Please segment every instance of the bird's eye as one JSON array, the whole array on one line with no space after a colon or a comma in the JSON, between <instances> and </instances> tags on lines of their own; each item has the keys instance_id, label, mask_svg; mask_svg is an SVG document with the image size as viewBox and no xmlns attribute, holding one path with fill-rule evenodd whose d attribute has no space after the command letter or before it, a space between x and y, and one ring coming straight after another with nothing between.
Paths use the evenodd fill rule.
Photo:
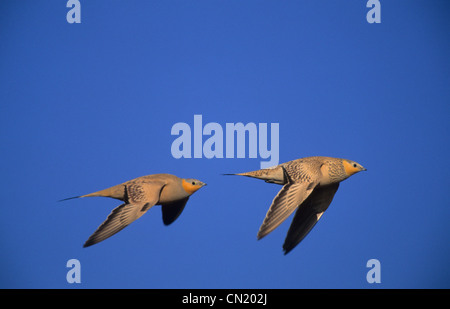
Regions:
<instances>
[{"instance_id":1,"label":"bird's eye","mask_svg":"<svg viewBox=\"0 0 450 309\"><path fill-rule=\"evenodd\" d=\"M192 185L195 185L195 183L196 182L192 181Z\"/></svg>"},{"instance_id":2,"label":"bird's eye","mask_svg":"<svg viewBox=\"0 0 450 309\"><path fill-rule=\"evenodd\" d=\"M356 168L357 166L356 162L355 164L354 162L353 167Z\"/></svg>"}]
</instances>

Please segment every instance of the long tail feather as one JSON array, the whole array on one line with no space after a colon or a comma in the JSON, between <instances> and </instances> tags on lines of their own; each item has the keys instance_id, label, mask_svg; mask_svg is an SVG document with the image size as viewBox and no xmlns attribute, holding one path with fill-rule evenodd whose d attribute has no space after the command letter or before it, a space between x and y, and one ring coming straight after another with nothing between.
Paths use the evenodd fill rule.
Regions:
<instances>
[{"instance_id":1,"label":"long tail feather","mask_svg":"<svg viewBox=\"0 0 450 309\"><path fill-rule=\"evenodd\" d=\"M78 198L81 198L83 196L73 196L75 197L71 197L59 200L57 201L60 202L65 201Z\"/></svg>"}]
</instances>

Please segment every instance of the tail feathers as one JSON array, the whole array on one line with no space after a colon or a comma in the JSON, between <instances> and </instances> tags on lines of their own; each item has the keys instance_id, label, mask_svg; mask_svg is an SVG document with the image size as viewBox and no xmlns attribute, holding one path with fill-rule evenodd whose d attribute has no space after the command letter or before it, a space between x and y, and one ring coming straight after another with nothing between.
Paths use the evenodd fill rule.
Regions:
<instances>
[{"instance_id":1,"label":"tail feathers","mask_svg":"<svg viewBox=\"0 0 450 309\"><path fill-rule=\"evenodd\" d=\"M121 200L124 201L126 198L126 187L122 184L121 184L103 190L97 191L92 193L79 196L70 197L65 199L60 200L60 201L64 201L77 198L88 197L108 197Z\"/></svg>"},{"instance_id":2,"label":"tail feathers","mask_svg":"<svg viewBox=\"0 0 450 309\"><path fill-rule=\"evenodd\" d=\"M58 200L58 202L66 201L69 200L84 197L82 196L75 196L73 197L66 198L64 199Z\"/></svg>"},{"instance_id":3,"label":"tail feathers","mask_svg":"<svg viewBox=\"0 0 450 309\"><path fill-rule=\"evenodd\" d=\"M285 172L283 167L279 166L277 166L273 168L264 169L253 171L241 173L227 174L222 174L225 175L234 175L250 177L254 178L261 179L269 183L284 184L288 181L287 180L285 176Z\"/></svg>"},{"instance_id":4,"label":"tail feathers","mask_svg":"<svg viewBox=\"0 0 450 309\"><path fill-rule=\"evenodd\" d=\"M65 201L73 199L87 197L98 196L105 196L107 195L102 195L101 192L101 191L97 192L96 192L88 194L77 196L66 198L58 201L58 202Z\"/></svg>"},{"instance_id":5,"label":"tail feathers","mask_svg":"<svg viewBox=\"0 0 450 309\"><path fill-rule=\"evenodd\" d=\"M231 175L245 176L250 177L257 177L253 174L256 172L246 172L242 173L229 173L221 174L226 176Z\"/></svg>"},{"instance_id":6,"label":"tail feathers","mask_svg":"<svg viewBox=\"0 0 450 309\"><path fill-rule=\"evenodd\" d=\"M100 192L96 192L84 195L76 196L63 199L58 201L58 202L65 201L78 198L89 197L100 196L107 197L111 197L107 195L103 195L102 192L103 191L98 191Z\"/></svg>"}]
</instances>

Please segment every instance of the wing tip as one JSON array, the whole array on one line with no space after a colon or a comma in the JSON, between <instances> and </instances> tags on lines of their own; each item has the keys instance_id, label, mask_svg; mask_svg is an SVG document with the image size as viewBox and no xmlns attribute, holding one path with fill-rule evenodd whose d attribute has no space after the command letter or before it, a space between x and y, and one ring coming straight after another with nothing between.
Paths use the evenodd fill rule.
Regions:
<instances>
[{"instance_id":1,"label":"wing tip","mask_svg":"<svg viewBox=\"0 0 450 309\"><path fill-rule=\"evenodd\" d=\"M93 237L95 234L95 233L89 237L85 242L83 245L83 248L86 248L96 244L102 241L102 239L97 239Z\"/></svg>"},{"instance_id":2,"label":"wing tip","mask_svg":"<svg viewBox=\"0 0 450 309\"><path fill-rule=\"evenodd\" d=\"M257 234L257 240L260 240L269 234L269 232L265 231L264 230L260 228L260 229Z\"/></svg>"},{"instance_id":3,"label":"wing tip","mask_svg":"<svg viewBox=\"0 0 450 309\"><path fill-rule=\"evenodd\" d=\"M291 251L293 251L291 250L295 247L286 247L288 246L283 245L283 254L286 255Z\"/></svg>"}]
</instances>

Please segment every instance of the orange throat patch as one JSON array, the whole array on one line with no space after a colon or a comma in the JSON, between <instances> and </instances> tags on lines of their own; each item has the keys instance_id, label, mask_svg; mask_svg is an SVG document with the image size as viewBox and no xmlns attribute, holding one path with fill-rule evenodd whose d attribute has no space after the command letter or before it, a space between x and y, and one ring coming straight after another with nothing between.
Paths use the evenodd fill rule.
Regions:
<instances>
[{"instance_id":1,"label":"orange throat patch","mask_svg":"<svg viewBox=\"0 0 450 309\"><path fill-rule=\"evenodd\" d=\"M189 194L191 195L192 194L201 188L201 186L197 185L193 185L193 184L188 182L184 179L182 179L182 186L185 191Z\"/></svg>"},{"instance_id":2,"label":"orange throat patch","mask_svg":"<svg viewBox=\"0 0 450 309\"><path fill-rule=\"evenodd\" d=\"M345 171L348 176L350 176L360 171L359 168L355 167L353 167L353 165L345 160L343 160L343 163Z\"/></svg>"}]
</instances>

